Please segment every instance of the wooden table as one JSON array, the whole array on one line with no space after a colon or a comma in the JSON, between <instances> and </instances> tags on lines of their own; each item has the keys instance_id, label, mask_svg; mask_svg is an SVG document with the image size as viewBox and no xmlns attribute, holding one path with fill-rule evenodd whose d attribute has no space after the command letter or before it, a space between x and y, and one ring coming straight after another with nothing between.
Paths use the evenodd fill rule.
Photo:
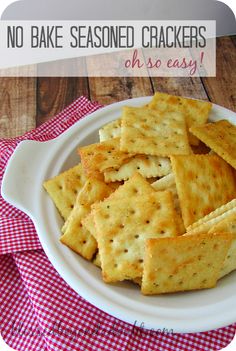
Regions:
<instances>
[{"instance_id":1,"label":"wooden table","mask_svg":"<svg viewBox=\"0 0 236 351\"><path fill-rule=\"evenodd\" d=\"M78 97L84 95L103 104L108 104L125 99L135 97L152 95L156 91L160 91L211 101L236 111L236 36L230 37L222 37L217 39L217 78L211 78L122 78L54 78L0 78L0 137L8 138L18 136L35 127L38 126L56 114Z\"/></svg>"}]
</instances>

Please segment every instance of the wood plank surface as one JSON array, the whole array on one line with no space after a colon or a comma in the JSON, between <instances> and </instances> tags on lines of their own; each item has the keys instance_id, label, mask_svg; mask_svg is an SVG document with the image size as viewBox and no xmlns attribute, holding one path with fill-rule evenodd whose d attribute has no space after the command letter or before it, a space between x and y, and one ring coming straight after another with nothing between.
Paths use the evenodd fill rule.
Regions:
<instances>
[{"instance_id":1,"label":"wood plank surface","mask_svg":"<svg viewBox=\"0 0 236 351\"><path fill-rule=\"evenodd\" d=\"M115 78L111 77L95 77L97 78L90 77L89 82L90 96L91 100L95 100L103 104L109 104L126 99L134 98L141 96L148 96L153 94L152 86L149 77L119 77Z\"/></svg>"},{"instance_id":2,"label":"wood plank surface","mask_svg":"<svg viewBox=\"0 0 236 351\"><path fill-rule=\"evenodd\" d=\"M9 138L20 135L51 118L69 104L80 95L84 95L103 104L109 104L118 101L135 97L152 95L154 91L161 91L179 95L197 98L205 100L209 99L218 104L236 111L236 72L235 68L236 58L236 36L226 37L217 38L217 77L193 78L162 78L156 77L152 78L144 77L70 77L46 77L32 78L16 77L8 78L0 77L0 137ZM74 60L70 63L77 65L79 73L81 68L81 64ZM90 66L86 60L86 69L91 69L91 59ZM55 70L55 62L51 66L52 71ZM38 68L44 68L39 65Z\"/></svg>"},{"instance_id":3,"label":"wood plank surface","mask_svg":"<svg viewBox=\"0 0 236 351\"><path fill-rule=\"evenodd\" d=\"M208 97L203 85L201 79L197 77L196 78L176 77L166 77L168 78L162 77L152 77L151 79L153 84L154 90L154 91L158 91L165 92L170 94L183 96L188 97L196 98L197 99L208 100Z\"/></svg>"},{"instance_id":4,"label":"wood plank surface","mask_svg":"<svg viewBox=\"0 0 236 351\"><path fill-rule=\"evenodd\" d=\"M37 85L37 120L36 122L37 126L43 123L61 111L65 107L74 101L78 97L82 95L89 96L89 92L88 87L87 78L77 78L71 77L67 78L63 77L58 78L56 77L45 78L39 77Z\"/></svg>"},{"instance_id":5,"label":"wood plank surface","mask_svg":"<svg viewBox=\"0 0 236 351\"><path fill-rule=\"evenodd\" d=\"M33 129L36 125L36 78L16 78L10 77L12 78L0 78L0 138L10 138L18 136L25 133L27 131Z\"/></svg>"},{"instance_id":6,"label":"wood plank surface","mask_svg":"<svg viewBox=\"0 0 236 351\"><path fill-rule=\"evenodd\" d=\"M236 71L235 67L236 61L236 42L235 37L227 37L217 38L216 53L216 77L206 77L202 78L202 81L209 97L211 101L232 110L236 111Z\"/></svg>"}]
</instances>

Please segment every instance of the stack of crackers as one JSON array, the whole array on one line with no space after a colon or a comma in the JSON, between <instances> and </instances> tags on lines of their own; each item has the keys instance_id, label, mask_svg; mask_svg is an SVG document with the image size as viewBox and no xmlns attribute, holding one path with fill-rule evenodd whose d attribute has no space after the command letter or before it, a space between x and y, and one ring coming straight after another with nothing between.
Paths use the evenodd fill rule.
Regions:
<instances>
[{"instance_id":1,"label":"stack of crackers","mask_svg":"<svg viewBox=\"0 0 236 351\"><path fill-rule=\"evenodd\" d=\"M207 123L212 103L160 93L156 93L149 104L143 107L124 107L121 112L121 118L106 125L99 131L100 142L79 148L78 152L82 161L77 166L45 182L44 186L54 202L65 222L62 228L61 242L83 257L101 268L103 280L107 283L129 280L141 286L141 292L146 295L166 293L214 287L219 279L236 269L236 183L235 179L236 157L236 127L227 121L223 120L215 123Z\"/></svg>"}]
</instances>

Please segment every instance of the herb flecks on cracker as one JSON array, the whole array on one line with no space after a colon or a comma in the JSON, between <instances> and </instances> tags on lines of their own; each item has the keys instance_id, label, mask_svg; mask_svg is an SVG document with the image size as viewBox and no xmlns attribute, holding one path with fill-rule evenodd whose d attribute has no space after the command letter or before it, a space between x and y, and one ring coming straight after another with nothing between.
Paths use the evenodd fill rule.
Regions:
<instances>
[{"instance_id":1,"label":"herb flecks on cracker","mask_svg":"<svg viewBox=\"0 0 236 351\"><path fill-rule=\"evenodd\" d=\"M225 161L216 155L191 155L187 156L171 156L171 161L174 175L184 223L186 228L202 217L213 211L218 207L228 202L236 197L236 185L233 170Z\"/></svg>"},{"instance_id":2,"label":"herb flecks on cracker","mask_svg":"<svg viewBox=\"0 0 236 351\"><path fill-rule=\"evenodd\" d=\"M78 253L86 259L91 260L97 249L97 244L96 240L92 234L82 225L82 220L90 213L91 205L98 201L100 201L107 197L111 194L113 190L111 188L101 181L96 179L88 179L80 193L78 194L75 205L64 227L64 234L60 237L61 242L69 247L73 250Z\"/></svg>"},{"instance_id":3,"label":"herb flecks on cracker","mask_svg":"<svg viewBox=\"0 0 236 351\"><path fill-rule=\"evenodd\" d=\"M174 238L150 239L146 241L146 246L144 264L144 270L141 290L143 294L148 295L209 288L213 288L216 284L222 266L226 255L232 241L232 235L228 233L220 233L218 234L203 234L195 236L183 236Z\"/></svg>"},{"instance_id":4,"label":"herb flecks on cracker","mask_svg":"<svg viewBox=\"0 0 236 351\"><path fill-rule=\"evenodd\" d=\"M62 217L66 220L69 216L74 206L76 199L77 195L82 188L86 181L86 177L81 164L78 165L58 175L51 179L44 182L44 187L50 196L60 213Z\"/></svg>"},{"instance_id":5,"label":"herb flecks on cracker","mask_svg":"<svg viewBox=\"0 0 236 351\"><path fill-rule=\"evenodd\" d=\"M184 115L179 112L161 112L145 108L125 107L123 109L122 117L120 147L124 152L132 152L138 154L143 154L166 157L164 156L187 154L192 152L189 145L185 120Z\"/></svg>"},{"instance_id":6,"label":"herb flecks on cracker","mask_svg":"<svg viewBox=\"0 0 236 351\"><path fill-rule=\"evenodd\" d=\"M195 125L201 125L206 123L210 112L212 107L211 103L207 101L203 101L171 95L164 93L160 92L156 92L153 98L149 104L149 108L155 109L159 111L175 111L180 112L184 114L188 129ZM191 145L198 145L199 141L193 134L189 133L189 140Z\"/></svg>"},{"instance_id":7,"label":"herb flecks on cracker","mask_svg":"<svg viewBox=\"0 0 236 351\"><path fill-rule=\"evenodd\" d=\"M194 126L190 129L192 133L196 136L216 153L220 156L234 168L236 169L236 126L225 120L221 120L214 123L210 123L203 125L198 125Z\"/></svg>"},{"instance_id":8,"label":"herb flecks on cracker","mask_svg":"<svg viewBox=\"0 0 236 351\"><path fill-rule=\"evenodd\" d=\"M142 276L144 247L146 238L173 236L177 235L175 212L172 196L170 192L166 191L164 192L154 192L150 194L139 196L133 196L129 198L122 198L107 200L97 206L94 212L94 219L97 232L97 238L102 267L103 278L105 282L113 282L128 279L133 279Z\"/></svg>"}]
</instances>

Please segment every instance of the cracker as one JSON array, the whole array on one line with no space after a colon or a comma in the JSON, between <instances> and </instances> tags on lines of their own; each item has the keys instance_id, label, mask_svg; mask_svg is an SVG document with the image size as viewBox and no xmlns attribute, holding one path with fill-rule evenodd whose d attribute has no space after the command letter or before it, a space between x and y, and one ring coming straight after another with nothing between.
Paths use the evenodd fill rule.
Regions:
<instances>
[{"instance_id":1,"label":"cracker","mask_svg":"<svg viewBox=\"0 0 236 351\"><path fill-rule=\"evenodd\" d=\"M82 223L83 227L85 227L90 233L92 235L96 238L97 237L95 224L94 221L93 215L93 211L91 211L84 219L83 217Z\"/></svg>"},{"instance_id":2,"label":"cracker","mask_svg":"<svg viewBox=\"0 0 236 351\"><path fill-rule=\"evenodd\" d=\"M94 259L93 260L93 264L100 268L101 268L101 262L100 258L99 251L98 251Z\"/></svg>"},{"instance_id":3,"label":"cracker","mask_svg":"<svg viewBox=\"0 0 236 351\"><path fill-rule=\"evenodd\" d=\"M209 213L213 211L218 207L228 202L236 197L236 185L232 168L222 159L215 155L191 155L187 156L172 156L171 161L181 208L182 215L185 227L189 226L200 218L204 217Z\"/></svg>"},{"instance_id":4,"label":"cracker","mask_svg":"<svg viewBox=\"0 0 236 351\"><path fill-rule=\"evenodd\" d=\"M226 120L221 120L214 123L210 123L205 125L195 126L191 127L191 132L195 135L215 152L219 155L234 168L236 169L236 126L232 124Z\"/></svg>"},{"instance_id":5,"label":"cracker","mask_svg":"<svg viewBox=\"0 0 236 351\"><path fill-rule=\"evenodd\" d=\"M200 289L211 288L215 286L226 255L232 241L232 234L228 233L209 234L209 233L196 236L182 236L174 238L152 239L147 240L145 252L143 277L141 290L143 294L148 295Z\"/></svg>"},{"instance_id":6,"label":"cracker","mask_svg":"<svg viewBox=\"0 0 236 351\"><path fill-rule=\"evenodd\" d=\"M61 237L60 241L85 258L91 260L93 256L97 249L97 243L93 235L82 226L82 220L89 214L90 210L92 204L103 199L111 194L112 190L104 183L96 179L88 179L85 184L83 188L77 197L75 205L67 221L64 233Z\"/></svg>"},{"instance_id":7,"label":"cracker","mask_svg":"<svg viewBox=\"0 0 236 351\"><path fill-rule=\"evenodd\" d=\"M225 212L220 215L205 222L204 222L193 229L188 231L187 232L185 235L195 235L200 233L207 232L214 226L223 220L227 217L229 212L232 213L236 213L236 208L233 208L232 210Z\"/></svg>"},{"instance_id":8,"label":"cracker","mask_svg":"<svg viewBox=\"0 0 236 351\"><path fill-rule=\"evenodd\" d=\"M111 182L115 181L126 180L130 178L134 173L134 172L138 172L145 178L155 177L159 177L164 176L171 172L171 166L169 158L160 157L156 156L144 155L137 155L132 158L126 163L121 166L118 170L112 170L104 172L104 177L106 182Z\"/></svg>"},{"instance_id":9,"label":"cracker","mask_svg":"<svg viewBox=\"0 0 236 351\"><path fill-rule=\"evenodd\" d=\"M122 185L113 193L106 199L103 202L103 203L110 200L111 199L118 199L127 197L128 198L133 196L142 195L146 195L155 192L151 185L147 182L147 180L143 178L140 174L136 172L131 178ZM82 222L85 227L95 238L97 237L96 230L96 229L93 216L94 214L94 210L100 206L100 203L94 203L96 204L92 205L92 210L89 214L89 215L84 218ZM108 184L112 184L114 183L110 183Z\"/></svg>"},{"instance_id":10,"label":"cracker","mask_svg":"<svg viewBox=\"0 0 236 351\"><path fill-rule=\"evenodd\" d=\"M179 199L177 192L175 181L173 172L171 173L166 176L156 181L157 182L152 183L152 187L157 191L161 191L168 190L172 192L174 203L175 208L177 215L177 221L178 231L179 235L180 235L184 234L186 230L183 221L182 216Z\"/></svg>"},{"instance_id":11,"label":"cracker","mask_svg":"<svg viewBox=\"0 0 236 351\"><path fill-rule=\"evenodd\" d=\"M205 124L208 118L212 105L210 102L197 100L175 96L160 92L156 92L149 105L150 108L159 110L160 111L176 111L181 112L184 114L188 128L188 129L195 125L200 125ZM194 145L198 145L199 141L194 135L190 134L189 137L190 144Z\"/></svg>"},{"instance_id":12,"label":"cracker","mask_svg":"<svg viewBox=\"0 0 236 351\"><path fill-rule=\"evenodd\" d=\"M93 260L93 264L97 266L99 268L101 268L101 261L99 251L98 251L94 259ZM132 279L132 282L140 286L141 286L142 279L139 277L135 277L137 278Z\"/></svg>"},{"instance_id":13,"label":"cracker","mask_svg":"<svg viewBox=\"0 0 236 351\"><path fill-rule=\"evenodd\" d=\"M107 200L113 199L124 198L128 198L133 196L150 194L151 193L155 193L155 191L149 182L142 176L137 172L133 174L133 175L129 180L125 181L123 185L122 185L113 193L110 196Z\"/></svg>"},{"instance_id":14,"label":"cracker","mask_svg":"<svg viewBox=\"0 0 236 351\"><path fill-rule=\"evenodd\" d=\"M97 231L97 238L102 267L103 278L105 282L110 282L121 281L127 279L133 279L142 276L143 260L144 244L146 239L152 237L158 237L173 236L177 235L175 213L172 196L170 192L158 192L145 195L114 199L107 200L100 204L94 211L94 219Z\"/></svg>"},{"instance_id":15,"label":"cracker","mask_svg":"<svg viewBox=\"0 0 236 351\"><path fill-rule=\"evenodd\" d=\"M194 230L201 225L207 222L209 222L222 215L232 209L236 208L236 199L234 199L229 202L219 207L218 208L207 215L201 218L197 221L193 223L193 224L187 227L187 232L190 232ZM212 223L214 223L213 221Z\"/></svg>"},{"instance_id":16,"label":"cracker","mask_svg":"<svg viewBox=\"0 0 236 351\"><path fill-rule=\"evenodd\" d=\"M236 212L232 210L229 210L226 215L225 218L210 228L209 233L223 233L221 232L231 233L233 236L233 240L230 247L228 251L224 262L223 267L221 270L219 278L221 278L236 269Z\"/></svg>"},{"instance_id":17,"label":"cracker","mask_svg":"<svg viewBox=\"0 0 236 351\"><path fill-rule=\"evenodd\" d=\"M221 216L221 220L217 223L214 224L209 231L209 233L228 232L229 232L236 235L236 209L233 209L226 212L223 218L223 220Z\"/></svg>"},{"instance_id":18,"label":"cracker","mask_svg":"<svg viewBox=\"0 0 236 351\"><path fill-rule=\"evenodd\" d=\"M50 196L60 213L62 217L66 220L69 216L74 206L77 195L82 188L86 180L86 178L81 164L78 165L64 172L53 178L48 180L43 183L44 187Z\"/></svg>"},{"instance_id":19,"label":"cracker","mask_svg":"<svg viewBox=\"0 0 236 351\"><path fill-rule=\"evenodd\" d=\"M113 138L120 137L121 129L121 119L117 119L117 120L111 122L102 127L99 131L99 136L100 142L102 142Z\"/></svg>"},{"instance_id":20,"label":"cracker","mask_svg":"<svg viewBox=\"0 0 236 351\"><path fill-rule=\"evenodd\" d=\"M81 162L83 166L86 173L91 176L95 174L104 172L106 170L113 169L117 169L131 157L134 156L126 152L120 151L120 138L115 138L99 143L93 144L79 148L79 153L81 158Z\"/></svg>"},{"instance_id":21,"label":"cracker","mask_svg":"<svg viewBox=\"0 0 236 351\"><path fill-rule=\"evenodd\" d=\"M178 112L161 112L141 107L124 107L122 116L121 135L120 146L121 150L138 154L144 154L158 156L163 156L163 157L171 155L188 154L191 152L188 141L187 132L185 121L183 114Z\"/></svg>"}]
</instances>

